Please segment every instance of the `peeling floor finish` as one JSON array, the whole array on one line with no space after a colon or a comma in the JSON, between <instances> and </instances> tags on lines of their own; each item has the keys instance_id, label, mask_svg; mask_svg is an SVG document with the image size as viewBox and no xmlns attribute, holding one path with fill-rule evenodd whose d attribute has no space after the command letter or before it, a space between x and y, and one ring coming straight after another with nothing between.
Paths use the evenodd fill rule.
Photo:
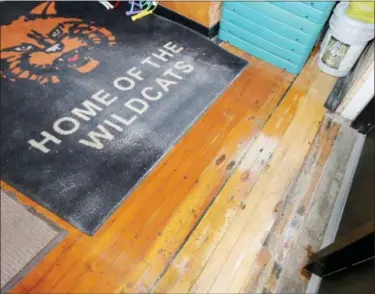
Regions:
<instances>
[{"instance_id":1,"label":"peeling floor finish","mask_svg":"<svg viewBox=\"0 0 375 294\"><path fill-rule=\"evenodd\" d=\"M325 115L324 102L336 80L320 72L315 65L316 52L297 78L225 44L224 48L248 60L252 63L233 84L159 164L129 198L91 238L17 192L19 199L45 215L70 233L13 291L27 293L88 293L119 292L126 293L153 292L158 293L273 292L289 289L302 290L309 280L298 272L309 252L319 248L319 238L323 236L326 222L345 168L345 160L336 160L348 157L355 135ZM2 183L9 192L15 189Z\"/></svg>"}]
</instances>

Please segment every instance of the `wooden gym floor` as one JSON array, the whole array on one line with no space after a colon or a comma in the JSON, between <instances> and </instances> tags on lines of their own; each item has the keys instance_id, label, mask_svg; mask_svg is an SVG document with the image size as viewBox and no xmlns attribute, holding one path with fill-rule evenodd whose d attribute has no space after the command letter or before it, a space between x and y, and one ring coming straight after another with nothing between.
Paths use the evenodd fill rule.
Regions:
<instances>
[{"instance_id":1,"label":"wooden gym floor","mask_svg":"<svg viewBox=\"0 0 375 294\"><path fill-rule=\"evenodd\" d=\"M300 265L295 265L291 273L284 265L292 262L288 259L295 248L289 246L290 238L282 243L275 242L291 230L290 224L298 214L303 221L307 217L312 196L341 127L325 115L324 102L336 79L319 72L315 65L315 53L298 78L225 44L225 48L247 59L252 63L150 174L128 199L107 221L93 237L89 237L24 196L17 192L19 200L35 209L68 231L67 237L13 289L14 293L45 293L178 292L248 292L253 290L272 291L281 288L279 276L298 275L297 288L306 286L308 279L299 273ZM304 181L302 197L288 202L291 184L297 181ZM317 250L320 243L307 236L302 241L310 242L308 248L297 248L301 253L301 264L305 261L309 250ZM7 192L16 190L2 182L3 187ZM329 211L321 214L323 220L329 218ZM323 235L324 224L316 234Z\"/></svg>"}]
</instances>

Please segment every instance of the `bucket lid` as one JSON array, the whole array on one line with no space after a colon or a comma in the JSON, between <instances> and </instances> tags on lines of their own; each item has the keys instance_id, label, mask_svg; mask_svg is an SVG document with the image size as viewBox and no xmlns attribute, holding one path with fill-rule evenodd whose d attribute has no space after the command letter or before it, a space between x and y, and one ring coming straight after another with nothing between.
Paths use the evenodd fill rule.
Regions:
<instances>
[{"instance_id":1,"label":"bucket lid","mask_svg":"<svg viewBox=\"0 0 375 294\"><path fill-rule=\"evenodd\" d=\"M335 15L333 15L330 20L330 22L329 20L330 26L335 26L336 28L337 29L349 31L351 33L358 34L368 34L373 35L374 33L374 29L366 29L364 28L351 26L350 24L346 23L342 20L341 20Z\"/></svg>"},{"instance_id":2,"label":"bucket lid","mask_svg":"<svg viewBox=\"0 0 375 294\"><path fill-rule=\"evenodd\" d=\"M349 25L368 30L374 30L374 24L367 23L362 21L353 19L348 16L347 14L347 10L349 6L349 3L345 2L340 2L336 7L334 10L334 14L341 20L349 24Z\"/></svg>"}]
</instances>

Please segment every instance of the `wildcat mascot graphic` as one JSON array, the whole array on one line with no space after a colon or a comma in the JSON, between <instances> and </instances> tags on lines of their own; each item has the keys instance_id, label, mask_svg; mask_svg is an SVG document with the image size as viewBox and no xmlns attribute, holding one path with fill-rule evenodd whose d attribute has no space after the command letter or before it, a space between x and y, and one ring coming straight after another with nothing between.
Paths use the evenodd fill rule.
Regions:
<instances>
[{"instance_id":1,"label":"wildcat mascot graphic","mask_svg":"<svg viewBox=\"0 0 375 294\"><path fill-rule=\"evenodd\" d=\"M8 25L1 26L1 49L0 53L1 67L0 74L1 78L12 81L23 79L34 81L40 84L59 83L62 71L68 69L75 70L83 74L88 73L98 66L100 62L89 56L89 51L99 45L111 46L115 44L115 38L110 31L104 28L97 27L80 19L74 18L65 18L56 15L55 2L45 2L37 6L28 13L18 18Z\"/></svg>"}]
</instances>

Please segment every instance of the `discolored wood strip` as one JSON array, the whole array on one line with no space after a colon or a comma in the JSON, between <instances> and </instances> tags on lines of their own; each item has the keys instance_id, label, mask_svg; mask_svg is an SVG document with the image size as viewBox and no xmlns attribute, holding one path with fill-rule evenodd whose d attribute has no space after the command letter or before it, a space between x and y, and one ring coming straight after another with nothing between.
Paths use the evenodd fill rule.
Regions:
<instances>
[{"instance_id":1,"label":"discolored wood strip","mask_svg":"<svg viewBox=\"0 0 375 294\"><path fill-rule=\"evenodd\" d=\"M193 233L163 277L154 290L157 292L185 292L189 290L204 266L206 260L215 246L236 212L240 208L244 209L246 206L242 204L244 197L256 180L262 170L271 156L273 151L282 135L285 131L294 115L296 108L300 102L297 96L303 86L306 92L309 85L305 84L299 85L299 82L304 83L307 79L303 76L296 81L297 86L293 86L290 91L271 118L264 130L260 133L242 162L226 185L220 193L214 204L207 213ZM304 97L305 92L301 92L300 99Z\"/></svg>"},{"instance_id":2,"label":"discolored wood strip","mask_svg":"<svg viewBox=\"0 0 375 294\"><path fill-rule=\"evenodd\" d=\"M320 180L312 184L315 188L309 204L306 208L302 217L298 212L302 212L297 205L297 212L291 222L296 224L299 228L298 232L292 236L291 245L283 254L279 261L284 263L283 270L277 283L274 289L275 292L280 293L305 292L309 281L309 276L304 276L301 270L310 255L320 249L335 202L338 195L357 135L355 131L347 126L342 125L321 174ZM299 180L296 185L296 190L303 189L304 182ZM307 200L304 196L303 203L307 203Z\"/></svg>"},{"instance_id":3,"label":"discolored wood strip","mask_svg":"<svg viewBox=\"0 0 375 294\"><path fill-rule=\"evenodd\" d=\"M333 125L330 118L326 117L320 129L311 145L310 150L305 159L298 178L290 191L283 201L280 208L276 211L277 215L274 223L271 229L265 237L261 250L269 252L266 259L262 253L258 253L257 257L245 282L241 292L254 292L266 290L273 293L280 276L280 275L286 265L284 259L287 251L290 250L293 238L301 226L317 185L322 174L323 169L331 152L333 143L334 143L339 130L339 125L335 123ZM262 261L260 266L258 264Z\"/></svg>"},{"instance_id":4,"label":"discolored wood strip","mask_svg":"<svg viewBox=\"0 0 375 294\"><path fill-rule=\"evenodd\" d=\"M261 247L261 240L272 224L275 216L274 210L283 198L292 180L298 175L298 171L303 162L305 156L324 116L324 110L323 103L334 83L335 79L319 72L315 65L316 53L304 69L293 85L288 95L296 95L291 91L302 89L302 97L293 120L279 142L279 146L274 152L268 167L261 175L244 202L245 209L239 210L224 235L219 241L199 277L191 289L191 292L239 292Z\"/></svg>"},{"instance_id":5,"label":"discolored wood strip","mask_svg":"<svg viewBox=\"0 0 375 294\"><path fill-rule=\"evenodd\" d=\"M294 95L287 95L267 123L265 127L257 136L250 146L246 149L247 153L229 180L221 190L215 201L185 244L165 274L153 290L158 293L164 293L168 292L181 293L189 291L202 270L208 257L216 247L221 237L233 219L234 216L239 209L245 209L246 207L243 203L245 197L256 181L259 175L265 167L280 139L292 120L299 102Z\"/></svg>"}]
</instances>

